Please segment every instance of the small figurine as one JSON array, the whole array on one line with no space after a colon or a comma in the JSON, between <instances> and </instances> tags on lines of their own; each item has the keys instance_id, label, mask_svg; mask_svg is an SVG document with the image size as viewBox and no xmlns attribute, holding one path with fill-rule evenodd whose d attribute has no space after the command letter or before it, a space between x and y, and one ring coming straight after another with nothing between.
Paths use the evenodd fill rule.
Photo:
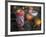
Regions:
<instances>
[{"instance_id":1,"label":"small figurine","mask_svg":"<svg viewBox=\"0 0 46 37\"><path fill-rule=\"evenodd\" d=\"M16 11L16 18L17 26L19 30L19 31L23 31L24 30L23 25L24 27L24 10L20 8Z\"/></svg>"},{"instance_id":2,"label":"small figurine","mask_svg":"<svg viewBox=\"0 0 46 37\"><path fill-rule=\"evenodd\" d=\"M33 9L33 7L29 7L29 14L32 15Z\"/></svg>"},{"instance_id":3,"label":"small figurine","mask_svg":"<svg viewBox=\"0 0 46 37\"><path fill-rule=\"evenodd\" d=\"M33 26L32 20L32 16L30 14L26 14L26 18L27 20L25 22L24 27L25 31L29 31L32 30L32 24Z\"/></svg>"},{"instance_id":4,"label":"small figurine","mask_svg":"<svg viewBox=\"0 0 46 37\"><path fill-rule=\"evenodd\" d=\"M34 23L33 30L40 30L41 28L41 19L36 17L35 19L34 17Z\"/></svg>"}]
</instances>

